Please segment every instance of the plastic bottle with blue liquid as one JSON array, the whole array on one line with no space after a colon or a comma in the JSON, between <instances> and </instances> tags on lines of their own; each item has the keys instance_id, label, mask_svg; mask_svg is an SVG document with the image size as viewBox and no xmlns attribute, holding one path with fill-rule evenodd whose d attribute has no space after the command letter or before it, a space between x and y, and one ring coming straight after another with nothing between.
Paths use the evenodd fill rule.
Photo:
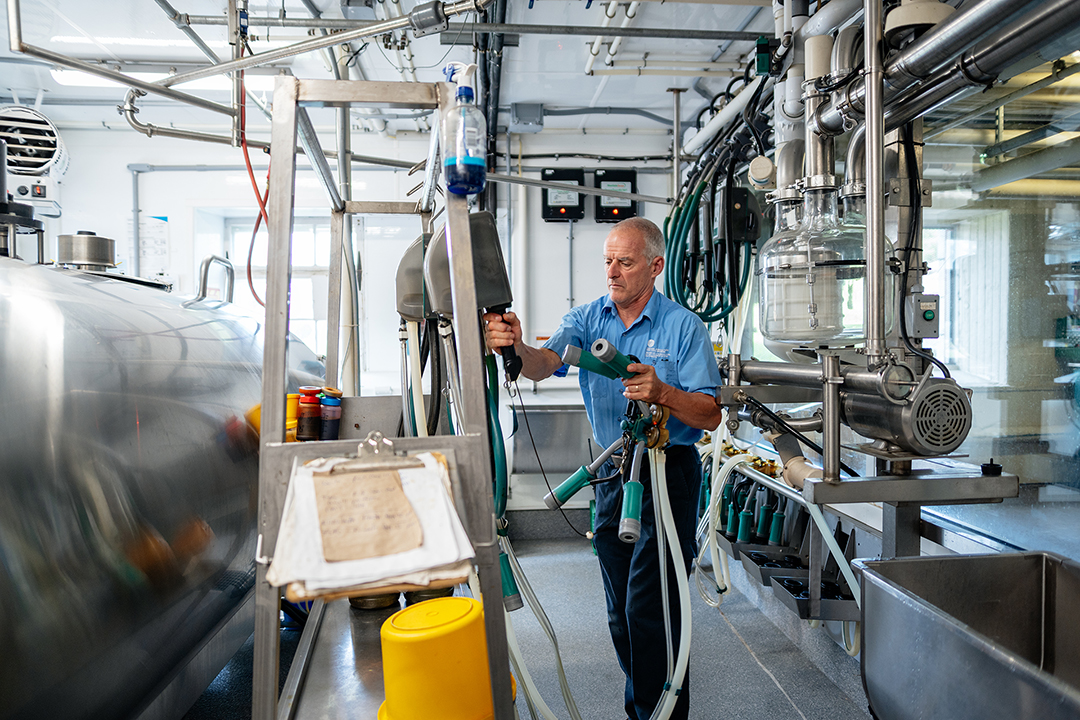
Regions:
<instances>
[{"instance_id":1,"label":"plastic bottle with blue liquid","mask_svg":"<svg viewBox=\"0 0 1080 720\"><path fill-rule=\"evenodd\" d=\"M486 174L486 122L484 116L476 106L471 81L476 68L475 64L454 63L449 63L445 71L448 81L457 83L456 103L447 115L442 130L442 152L447 190L459 195L477 194L484 189Z\"/></svg>"}]
</instances>

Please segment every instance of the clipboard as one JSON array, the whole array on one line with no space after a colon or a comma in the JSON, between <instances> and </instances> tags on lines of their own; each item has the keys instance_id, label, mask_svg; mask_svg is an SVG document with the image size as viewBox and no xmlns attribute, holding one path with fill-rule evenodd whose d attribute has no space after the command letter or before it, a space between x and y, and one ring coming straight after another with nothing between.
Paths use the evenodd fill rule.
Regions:
<instances>
[{"instance_id":1,"label":"clipboard","mask_svg":"<svg viewBox=\"0 0 1080 720\"><path fill-rule=\"evenodd\" d=\"M326 584L326 580L298 580L285 582L285 597L293 602L384 594L391 592L446 588L466 581L472 566L472 551L462 528L456 538L463 537L465 541L454 544L461 552L454 556L457 560L419 567L410 566L399 575L388 574L384 580L374 579L348 586L320 587L309 588L307 583ZM429 472L425 480L430 490L432 481L440 485L445 494L441 507L443 514L448 509L454 523L460 528L460 521L453 507L453 494L451 490L451 469L446 456L438 452L426 451L427 463L419 456L406 455L396 452L392 441L378 433L372 433L358 446L356 458L320 458L304 463L303 468L311 476L306 480L312 488L315 477L351 473L359 473L389 470L411 472L415 478L418 469L435 467L433 460L444 471L436 481ZM420 573L432 576L427 584L395 582L395 579ZM308 537L310 522L299 537ZM389 556L378 556L370 559L385 562ZM300 565L291 565L293 577L301 574L294 570ZM441 536L437 535L432 538L433 543ZM294 490L290 480L290 494ZM321 560L329 564L324 555ZM327 466L324 471L319 464ZM282 571L287 578L290 573Z\"/></svg>"}]
</instances>

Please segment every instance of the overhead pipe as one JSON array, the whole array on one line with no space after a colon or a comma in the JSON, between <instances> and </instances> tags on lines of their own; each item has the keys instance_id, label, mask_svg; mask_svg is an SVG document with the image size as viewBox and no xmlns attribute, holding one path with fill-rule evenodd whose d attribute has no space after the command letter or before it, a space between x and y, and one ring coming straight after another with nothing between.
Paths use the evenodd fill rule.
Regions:
<instances>
[{"instance_id":1,"label":"overhead pipe","mask_svg":"<svg viewBox=\"0 0 1080 720\"><path fill-rule=\"evenodd\" d=\"M162 86L170 86L234 71L258 66L335 45L413 27L411 15L371 24L334 34L312 38L304 41L213 66L208 66L172 76L162 81ZM459 0L453 3L443 3L442 11L448 17L481 11L494 0ZM19 0L8 0L9 4Z\"/></svg>"},{"instance_id":2,"label":"overhead pipe","mask_svg":"<svg viewBox=\"0 0 1080 720\"><path fill-rule=\"evenodd\" d=\"M969 37L984 35L985 31L969 18L985 19L984 6L990 4L998 9L998 17L1012 17L1013 0L984 0L969 10L959 11L893 58L884 69L889 81L884 90L884 102L889 106L909 100L903 91L911 87L920 94L942 91L950 94L964 87L992 83L1003 69L1030 54L1031 50L1055 41L1074 28L1080 16L1080 6L1067 0L1052 0L1037 7L1012 25L1001 27L999 19L992 23L996 30L965 52L970 43L964 40L964 28ZM813 120L821 131L837 134L852 128L866 104L866 83L856 80L819 109ZM917 87L912 75L931 64L929 58L939 58L946 55L957 60L956 64L923 77ZM942 31L942 43L931 52L923 49L928 44L935 44ZM936 88L943 82L951 83L950 88ZM1010 62L1003 62L1001 58L1011 58ZM916 57L909 61L909 53ZM946 43L951 43L946 54Z\"/></svg>"},{"instance_id":3,"label":"overhead pipe","mask_svg":"<svg viewBox=\"0 0 1080 720\"><path fill-rule=\"evenodd\" d=\"M924 134L924 142L939 136L945 132L960 126L984 114L995 110L1009 103L1057 83L1075 74L1080 71L1080 63L1075 63L1066 67L1060 60L1054 66L1049 75L1037 81L983 105L959 117Z\"/></svg>"},{"instance_id":4,"label":"overhead pipe","mask_svg":"<svg viewBox=\"0 0 1080 720\"><path fill-rule=\"evenodd\" d=\"M9 47L13 52L43 59L58 65L110 80L119 84L139 89L146 93L151 93L225 115L231 116L237 111L232 107L228 106L153 83L140 80L102 66L92 64L22 42L20 0L8 0L8 17Z\"/></svg>"},{"instance_id":5,"label":"overhead pipe","mask_svg":"<svg viewBox=\"0 0 1080 720\"><path fill-rule=\"evenodd\" d=\"M589 49L589 56L586 61L585 74L589 75L593 74L593 66L599 54L600 48L603 42L604 35L597 35ZM618 5L617 0L610 0L605 7L604 12L604 16L601 21L601 29L608 28L617 11Z\"/></svg>"},{"instance_id":6,"label":"overhead pipe","mask_svg":"<svg viewBox=\"0 0 1080 720\"><path fill-rule=\"evenodd\" d=\"M627 29L636 17L638 8L640 4L637 0L635 0L626 7L624 17L619 29ZM605 66L612 66L615 57L621 45L623 38L622 36L616 36L610 46L604 61Z\"/></svg>"},{"instance_id":7,"label":"overhead pipe","mask_svg":"<svg viewBox=\"0 0 1080 720\"><path fill-rule=\"evenodd\" d=\"M975 173L970 188L976 192L984 192L1008 183L1022 180L1080 161L1080 137L1070 140L990 167Z\"/></svg>"}]
</instances>

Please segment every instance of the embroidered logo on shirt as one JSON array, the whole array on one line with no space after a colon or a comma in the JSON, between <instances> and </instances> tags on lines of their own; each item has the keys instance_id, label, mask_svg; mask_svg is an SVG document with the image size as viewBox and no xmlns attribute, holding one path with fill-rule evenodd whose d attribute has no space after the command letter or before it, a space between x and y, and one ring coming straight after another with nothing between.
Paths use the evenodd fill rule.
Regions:
<instances>
[{"instance_id":1,"label":"embroidered logo on shirt","mask_svg":"<svg viewBox=\"0 0 1080 720\"><path fill-rule=\"evenodd\" d=\"M645 354L645 360L670 360L670 350L655 347L655 341L650 338Z\"/></svg>"}]
</instances>

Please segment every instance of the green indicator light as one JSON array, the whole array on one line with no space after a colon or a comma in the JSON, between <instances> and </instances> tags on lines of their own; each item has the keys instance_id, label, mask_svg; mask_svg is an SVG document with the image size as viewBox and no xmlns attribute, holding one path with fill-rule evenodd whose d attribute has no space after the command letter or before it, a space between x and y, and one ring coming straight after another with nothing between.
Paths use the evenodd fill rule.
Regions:
<instances>
[{"instance_id":1,"label":"green indicator light","mask_svg":"<svg viewBox=\"0 0 1080 720\"><path fill-rule=\"evenodd\" d=\"M932 310L927 310L923 312L923 316L926 321L930 321L934 320L935 316L935 312Z\"/></svg>"}]
</instances>

